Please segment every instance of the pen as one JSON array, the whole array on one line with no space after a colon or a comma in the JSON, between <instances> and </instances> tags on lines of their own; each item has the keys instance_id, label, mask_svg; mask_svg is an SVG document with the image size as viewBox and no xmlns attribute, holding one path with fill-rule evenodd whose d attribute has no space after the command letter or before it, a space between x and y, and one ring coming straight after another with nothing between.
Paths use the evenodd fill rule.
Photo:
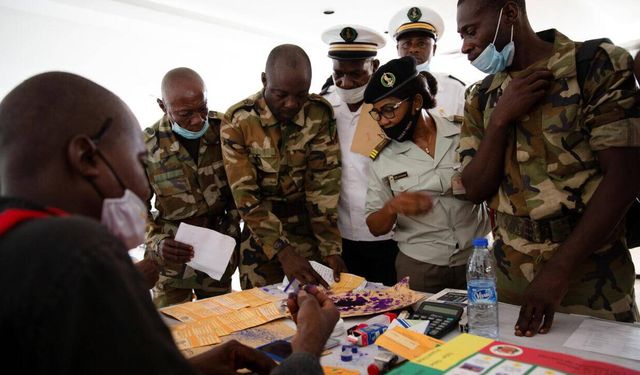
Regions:
<instances>
[{"instance_id":1,"label":"pen","mask_svg":"<svg viewBox=\"0 0 640 375\"><path fill-rule=\"evenodd\" d=\"M289 282L288 284L283 291L284 292L286 293L287 291L290 287L296 280L295 276L294 278L293 276L292 278Z\"/></svg>"}]
</instances>

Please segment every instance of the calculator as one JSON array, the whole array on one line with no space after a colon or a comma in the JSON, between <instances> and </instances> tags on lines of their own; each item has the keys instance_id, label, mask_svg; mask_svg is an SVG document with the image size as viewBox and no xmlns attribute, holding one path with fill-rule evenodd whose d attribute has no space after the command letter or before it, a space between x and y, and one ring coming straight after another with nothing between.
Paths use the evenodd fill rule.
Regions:
<instances>
[{"instance_id":1,"label":"calculator","mask_svg":"<svg viewBox=\"0 0 640 375\"><path fill-rule=\"evenodd\" d=\"M418 308L410 317L410 319L419 320L429 320L429 324L425 334L438 339L442 337L456 327L465 308L452 304L442 303L437 302L425 301L420 304Z\"/></svg>"}]
</instances>

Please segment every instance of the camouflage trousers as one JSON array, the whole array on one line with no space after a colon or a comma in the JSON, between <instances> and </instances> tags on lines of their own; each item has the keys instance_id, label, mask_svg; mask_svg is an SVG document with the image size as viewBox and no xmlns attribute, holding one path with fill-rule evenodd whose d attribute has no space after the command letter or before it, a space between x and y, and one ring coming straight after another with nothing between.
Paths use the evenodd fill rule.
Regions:
<instances>
[{"instance_id":1,"label":"camouflage trousers","mask_svg":"<svg viewBox=\"0 0 640 375\"><path fill-rule=\"evenodd\" d=\"M591 254L578 269L571 274L569 280L569 288L557 311L564 313L570 313L593 316L604 319L631 322L640 320L635 302L634 292L635 272L629 251L621 241L615 241L609 249ZM538 271L544 266L545 262L542 256L535 257L514 250L511 246L505 245L501 238L497 237L493 245L493 249L497 264L498 296L500 301L516 305L523 305L523 292Z\"/></svg>"},{"instance_id":2,"label":"camouflage trousers","mask_svg":"<svg viewBox=\"0 0 640 375\"><path fill-rule=\"evenodd\" d=\"M241 238L239 265L240 281L242 289L247 289L280 283L285 275L276 255L270 261L262 249L262 248L255 240L249 228L245 225L242 231ZM318 249L317 243L309 225L303 224L292 224L283 223L284 231L286 236L290 243L296 250L297 254L309 260L321 261L321 257ZM287 219L280 219L284 222Z\"/></svg>"},{"instance_id":3,"label":"camouflage trousers","mask_svg":"<svg viewBox=\"0 0 640 375\"><path fill-rule=\"evenodd\" d=\"M162 269L158 281L153 289L153 303L159 308L175 304L186 302L193 300L194 295L198 299L211 297L231 292L231 278L237 267L238 261L237 252L234 252L225 272L219 281L211 278L205 273L195 270L184 264L177 264L167 263Z\"/></svg>"}]
</instances>

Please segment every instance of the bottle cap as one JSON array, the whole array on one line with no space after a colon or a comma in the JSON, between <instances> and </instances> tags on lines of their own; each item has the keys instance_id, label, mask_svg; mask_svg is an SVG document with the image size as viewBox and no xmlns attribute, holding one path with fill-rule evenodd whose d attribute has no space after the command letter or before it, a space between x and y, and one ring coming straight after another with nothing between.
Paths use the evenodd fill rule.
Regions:
<instances>
[{"instance_id":1,"label":"bottle cap","mask_svg":"<svg viewBox=\"0 0 640 375\"><path fill-rule=\"evenodd\" d=\"M368 375L379 375L380 373L380 369L374 362L367 367L367 371Z\"/></svg>"},{"instance_id":2,"label":"bottle cap","mask_svg":"<svg viewBox=\"0 0 640 375\"><path fill-rule=\"evenodd\" d=\"M473 238L472 245L475 247L487 247L488 245L488 240L485 238L475 238L474 240Z\"/></svg>"}]
</instances>

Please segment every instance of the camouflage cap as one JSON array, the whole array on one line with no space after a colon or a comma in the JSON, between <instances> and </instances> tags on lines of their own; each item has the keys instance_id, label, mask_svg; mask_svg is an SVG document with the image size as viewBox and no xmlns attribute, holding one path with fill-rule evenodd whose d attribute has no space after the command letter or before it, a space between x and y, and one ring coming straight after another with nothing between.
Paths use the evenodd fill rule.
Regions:
<instances>
[{"instance_id":1,"label":"camouflage cap","mask_svg":"<svg viewBox=\"0 0 640 375\"><path fill-rule=\"evenodd\" d=\"M416 60L410 56L406 56L398 59L394 59L383 65L375 72L368 84L364 94L364 99L365 103L374 103L391 95L418 75L416 68Z\"/></svg>"}]
</instances>

